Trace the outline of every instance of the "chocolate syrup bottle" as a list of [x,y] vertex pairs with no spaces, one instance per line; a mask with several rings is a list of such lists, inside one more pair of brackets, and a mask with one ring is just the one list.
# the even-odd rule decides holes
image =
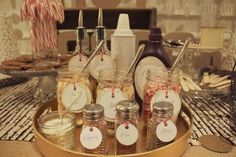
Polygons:
[[148,70],[157,68],[162,67],[170,68],[172,64],[170,59],[166,52],[165,51],[162,44],[162,38],[161,29],[159,28],[152,28],[150,32],[149,39],[149,40],[146,44],[144,51],[139,60],[136,66],[136,68],[134,74],[135,97],[136,101],[140,104],[142,104],[142,102],[144,91],[144,86],[147,80],[147,74]]

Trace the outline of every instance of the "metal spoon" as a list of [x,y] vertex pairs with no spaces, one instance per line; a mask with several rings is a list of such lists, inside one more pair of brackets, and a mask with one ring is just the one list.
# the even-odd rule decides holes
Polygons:
[[87,67],[92,60],[100,49],[103,45],[105,42],[106,41],[102,40],[101,41],[95,50],[92,54],[91,56],[85,64],[82,69],[81,72],[82,73]]
[[130,73],[133,68],[137,63],[141,56],[144,50],[145,46],[145,44],[143,44],[139,46],[138,50],[134,59],[127,71],[127,75]]
[[181,50],[176,59],[170,70],[170,74],[179,62],[183,56],[186,50],[190,43],[191,39],[189,37],[185,42],[182,49]]

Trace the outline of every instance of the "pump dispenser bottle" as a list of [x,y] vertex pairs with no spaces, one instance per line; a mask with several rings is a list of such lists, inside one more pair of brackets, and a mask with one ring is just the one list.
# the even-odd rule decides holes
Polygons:
[[88,59],[88,50],[86,42],[86,29],[83,25],[83,12],[84,11],[80,10],[78,21],[78,27],[76,28],[77,42],[75,50],[75,56],[71,58],[69,62],[68,61],[68,66],[69,70],[78,69],[78,68],[82,68],[87,61]]
[[114,60],[115,60],[116,64],[117,70],[122,70],[127,71],[128,69],[128,68],[134,59],[135,55],[135,37],[136,37],[130,29],[129,17],[128,14],[120,14],[119,17],[117,27],[112,36],[111,37],[111,55]]
[[150,69],[164,67],[170,68],[172,64],[170,59],[166,52],[165,51],[162,44],[162,38],[161,29],[159,28],[152,28],[150,32],[149,39],[149,40],[146,44],[144,51],[140,58],[138,62],[134,73],[135,97],[136,101],[140,104],[142,104],[143,97],[144,91],[144,86],[147,80],[147,73]]
[[103,15],[102,10],[103,9],[99,8],[98,21],[98,25],[95,30],[96,44],[97,47],[100,42],[100,41],[104,40],[105,42],[100,50],[100,51],[93,59],[89,65],[89,70],[92,76],[97,80],[98,80],[98,75],[100,70],[115,70],[116,68],[115,62],[114,61],[110,55],[111,55],[110,52],[107,47],[106,30],[105,26],[103,26]]

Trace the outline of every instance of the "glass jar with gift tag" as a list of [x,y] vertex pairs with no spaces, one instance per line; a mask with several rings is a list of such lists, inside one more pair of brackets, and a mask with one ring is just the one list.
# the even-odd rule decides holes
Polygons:
[[63,114],[63,112],[67,111],[73,113],[75,113],[76,117],[76,123],[79,127],[83,124],[82,115],[82,111],[84,106],[91,103],[93,98],[92,97],[91,87],[89,79],[89,74],[86,70],[82,71],[81,69],[77,69],[72,71],[64,70],[59,72],[58,80],[57,91],[58,109],[59,113]]
[[153,106],[154,103],[162,101],[169,102],[174,106],[173,113],[173,119],[175,122],[181,109],[181,100],[179,78],[179,73],[180,73],[179,69],[174,69],[171,73],[169,69],[163,68],[153,68],[148,71],[147,77],[147,81],[145,85],[144,90],[143,112],[143,118],[146,123],[152,116]]
[[124,71],[108,70],[102,70],[100,71],[99,72],[99,81],[96,93],[97,91],[96,103],[100,104],[104,106],[104,111],[105,121],[107,122],[108,128],[108,134],[113,135],[114,135],[115,124],[116,106],[117,103],[123,100],[133,100],[134,98],[134,91],[132,75]]

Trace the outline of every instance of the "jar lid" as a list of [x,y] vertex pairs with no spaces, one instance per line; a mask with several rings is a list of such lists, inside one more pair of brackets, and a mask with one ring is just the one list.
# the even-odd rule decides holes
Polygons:
[[118,102],[116,106],[116,108],[117,112],[130,113],[137,112],[139,110],[139,106],[136,102],[128,100],[124,100],[119,102]]
[[123,100],[123,101],[118,102],[116,106],[117,114],[117,116],[122,118],[125,119],[130,119],[132,117],[136,116],[138,112],[139,108],[139,106],[136,102],[127,100]]
[[160,102],[155,102],[153,105],[153,116],[158,117],[164,117],[162,118],[171,117],[173,114],[174,107],[173,104],[167,101],[158,101]]
[[84,118],[86,119],[90,119],[92,120],[97,119],[103,117],[104,113],[104,107],[102,105],[98,104],[87,104],[89,105],[85,105],[83,110]]

